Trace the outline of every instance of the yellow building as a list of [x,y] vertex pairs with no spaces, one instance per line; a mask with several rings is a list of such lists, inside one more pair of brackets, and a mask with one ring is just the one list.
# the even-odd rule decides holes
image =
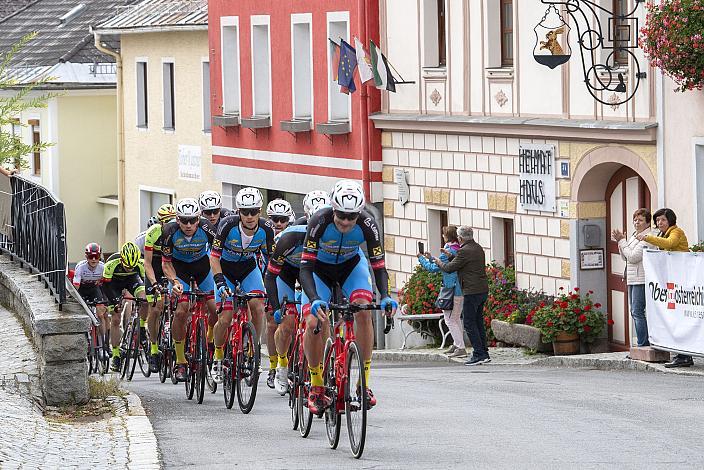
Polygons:
[[121,110],[123,138],[120,143],[123,163],[118,159],[118,194],[120,217],[120,241],[131,239],[144,228],[149,217],[154,214],[159,205],[185,197],[195,197],[206,189],[221,190],[221,183],[213,178],[211,161],[208,39],[207,26],[207,1],[146,0],[123,10],[120,14],[102,23],[93,30],[97,40],[119,34],[121,45],[117,59],[120,64],[118,100]]

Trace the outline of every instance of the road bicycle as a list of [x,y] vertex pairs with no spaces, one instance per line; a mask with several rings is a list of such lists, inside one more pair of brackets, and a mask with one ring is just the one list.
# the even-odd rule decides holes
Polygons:
[[171,378],[171,381],[174,385],[178,383],[175,378],[173,371],[175,363],[175,353],[171,331],[171,326],[176,308],[176,297],[172,295],[168,292],[168,281],[164,278],[160,283],[162,295],[164,298],[164,304],[160,319],[157,336],[158,340],[159,354],[159,378],[161,383],[165,383],[167,378]]
[[[335,449],[339,442],[342,414],[345,414],[351,450],[355,458],[360,458],[363,452],[366,438],[367,412],[369,408],[364,371],[364,364],[354,332],[354,313],[361,311],[385,310],[379,305],[373,304],[365,305],[345,303],[333,303],[329,305],[329,311],[336,320],[333,327],[333,336],[327,340],[324,351],[323,378],[327,396],[332,399],[332,403],[324,412],[327,436],[330,448]],[[393,326],[393,320],[387,316],[384,334],[388,333]],[[391,306],[386,306],[386,314],[391,314]],[[314,332],[320,331],[320,320],[318,324]]]
[[283,297],[280,308],[288,315],[295,316],[295,329],[292,343],[288,352],[288,359],[289,369],[288,373],[289,391],[289,398],[288,403],[291,413],[293,431],[298,429],[302,437],[307,437],[310,431],[312,420],[312,414],[306,408],[310,379],[309,373],[303,347],[303,341],[306,325],[303,315],[296,307],[301,301],[289,301],[287,297]]
[[[135,365],[139,363],[140,369],[145,377],[151,376],[147,354],[148,348],[148,339],[141,333],[139,312],[141,305],[147,302],[147,299],[127,297],[123,296],[120,302],[122,306],[120,313],[121,317],[126,323],[120,345],[120,353],[123,360],[121,366],[121,378],[131,381],[133,377],[135,369]],[[129,321],[125,319],[126,313],[130,306],[131,314]]]
[[196,393],[197,404],[202,404],[204,396],[205,386],[209,372],[208,367],[208,355],[206,339],[206,328],[208,315],[206,304],[207,298],[212,296],[212,292],[204,292],[197,289],[195,281],[191,281],[191,289],[183,294],[188,297],[190,320],[187,328],[185,350],[187,365],[187,371],[185,385],[187,399],[191,400]]
[[233,294],[228,291],[223,301],[223,305],[228,297],[234,300],[234,312],[232,321],[227,331],[226,347],[222,364],[223,368],[223,391],[226,408],[231,409],[234,403],[234,396],[237,396],[238,404],[241,411],[246,414],[250,412],[255,402],[260,369],[260,345],[257,332],[249,318],[248,304],[250,300],[267,298],[265,294],[259,293],[245,293],[238,291]]
[[109,369],[109,362],[111,353],[109,339],[109,328],[105,334],[101,333],[100,321],[97,317],[96,310],[97,305],[95,301],[87,301],[86,304],[89,308],[91,313],[91,326],[88,335],[88,350],[87,354],[89,366],[88,373],[104,375]]

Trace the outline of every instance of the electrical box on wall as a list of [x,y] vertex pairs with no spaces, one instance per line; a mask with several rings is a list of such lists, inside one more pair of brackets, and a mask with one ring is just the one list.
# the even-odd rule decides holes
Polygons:
[[601,230],[599,225],[593,224],[587,224],[582,227],[583,233],[583,244],[587,247],[597,247],[601,245]]

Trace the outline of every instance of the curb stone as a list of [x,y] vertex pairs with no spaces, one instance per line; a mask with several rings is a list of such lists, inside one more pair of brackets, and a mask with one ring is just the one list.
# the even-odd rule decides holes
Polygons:
[[139,397],[133,393],[129,393],[123,398],[126,402],[127,410],[126,414],[122,416],[126,431],[127,439],[129,443],[128,454],[128,468],[153,469],[161,469],[158,450],[157,440],[151,423],[142,405]]

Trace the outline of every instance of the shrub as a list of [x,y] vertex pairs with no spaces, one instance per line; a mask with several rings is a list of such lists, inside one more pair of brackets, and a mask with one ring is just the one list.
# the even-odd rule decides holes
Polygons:
[[406,305],[406,314],[425,314],[434,313],[440,311],[435,307],[435,303],[442,285],[442,275],[439,273],[431,273],[425,270],[421,265],[417,265],[413,273],[400,291],[400,299],[401,303]]

